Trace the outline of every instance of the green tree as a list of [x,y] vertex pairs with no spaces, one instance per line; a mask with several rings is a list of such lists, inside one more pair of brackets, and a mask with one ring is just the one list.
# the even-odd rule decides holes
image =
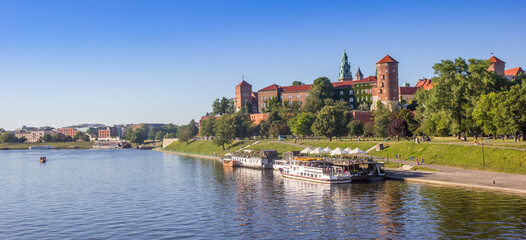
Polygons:
[[189,130],[192,136],[192,138],[198,134],[199,132],[198,124],[196,123],[194,119],[192,119],[187,126],[187,127]]
[[367,102],[363,102],[358,106],[358,110],[363,111],[368,111],[370,110],[370,106],[371,104]]
[[23,137],[18,138],[18,142],[23,143],[27,141],[26,137],[22,136]]
[[386,129],[389,125],[391,121],[389,109],[381,103],[377,105],[377,109],[373,112],[374,122],[374,129],[375,135],[381,138],[384,138],[388,136]]
[[357,120],[353,120],[349,122],[348,126],[349,132],[349,136],[350,134],[351,138],[356,137],[354,136],[358,137],[364,134],[364,126],[361,121]]
[[260,136],[265,137],[268,139],[270,135],[269,133],[270,125],[268,122],[264,121],[262,121],[259,125],[260,130],[259,132]]
[[168,133],[163,137],[166,138],[175,138],[175,134],[173,133]]
[[347,122],[343,111],[339,110],[333,106],[326,106],[321,109],[316,118],[312,126],[312,131],[318,135],[322,135],[329,138],[330,141],[332,141],[332,138],[336,136],[342,136],[347,134]]
[[41,137],[40,141],[45,142],[51,142],[52,140],[52,136],[49,134],[45,134]]
[[272,97],[264,101],[265,106],[262,110],[262,112],[271,112],[278,111],[282,104],[279,98],[280,97]]
[[178,136],[178,140],[182,142],[186,142],[187,145],[189,141],[193,136],[191,130],[189,128],[185,128],[183,131],[179,132]]
[[212,105],[213,110],[213,114],[216,115],[232,114],[235,112],[235,108],[234,99],[230,99],[223,97],[220,100],[219,98],[214,101]]
[[64,142],[64,137],[65,137],[64,135],[60,133],[57,133],[53,135],[52,138],[52,142]]
[[449,129],[445,127],[442,127],[438,129],[437,130],[435,134],[435,135],[439,137],[444,137],[442,138],[449,136]]
[[418,122],[415,120],[414,115],[409,109],[401,109],[397,114],[396,118],[404,120],[408,124],[409,130],[411,134],[414,133],[419,126],[418,127]]
[[306,99],[305,105],[303,109],[307,112],[316,113],[322,109],[325,105],[324,100],[330,98],[333,90],[333,86],[330,81],[327,77],[321,77],[317,78],[311,86],[310,90],[308,91],[308,95]]
[[157,131],[154,138],[156,139],[154,140],[162,140],[164,137],[165,133],[163,131],[159,130],[160,131]]
[[147,139],[147,132],[144,127],[145,126],[142,126],[135,129],[132,134],[130,140],[132,143],[141,144]]
[[509,91],[499,93],[501,101],[499,105],[495,121],[499,132],[504,133],[504,132],[512,134],[515,136],[515,141],[517,141],[519,132],[521,133],[523,141],[526,141],[526,80],[522,80],[521,85],[517,84],[511,87]]
[[481,96],[475,107],[473,111],[473,117],[477,126],[481,127],[481,128],[485,134],[498,134],[498,130],[497,125],[502,126],[502,122],[500,125],[497,121],[502,120],[499,116],[499,108],[501,104],[506,99],[500,99],[503,94],[499,94],[492,92]]
[[12,134],[8,132],[2,132],[0,135],[0,142],[4,143],[8,143],[16,141],[15,140],[15,136]]
[[308,112],[299,113],[296,117],[292,118],[288,121],[289,127],[293,134],[300,136],[311,135],[313,135],[311,128],[313,124],[317,117],[313,114]]
[[200,135],[204,137],[208,137],[213,136],[215,135],[214,126],[216,119],[215,117],[209,117],[208,119],[204,120],[201,121],[201,130]]
[[287,135],[287,134],[289,131],[287,124],[281,121],[274,121],[270,126],[269,130],[269,134],[276,138],[280,135]]
[[234,116],[230,115],[224,115],[224,116],[218,119],[217,120],[214,125],[215,133],[215,138],[213,139],[213,143],[219,146],[222,146],[222,149],[225,150],[225,144],[229,144],[234,140],[236,131],[235,130],[235,121]]
[[375,134],[375,130],[374,123],[372,122],[367,122],[364,126],[364,135],[368,137],[373,137],[374,139]]
[[304,83],[300,81],[293,81],[292,84],[292,86],[300,85],[304,85]]

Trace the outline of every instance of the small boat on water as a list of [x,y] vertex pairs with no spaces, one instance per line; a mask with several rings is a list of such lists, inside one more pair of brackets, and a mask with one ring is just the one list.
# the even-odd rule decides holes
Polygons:
[[223,163],[223,166],[226,167],[239,167],[239,165],[237,161],[229,159],[222,159]]
[[40,163],[46,163],[46,157],[40,157]]
[[334,165],[332,162],[324,160],[320,158],[297,157],[293,160],[286,160],[284,167],[280,169],[281,174],[285,177],[291,178],[322,183],[335,184],[351,183],[352,177],[350,173],[345,171],[343,167]]

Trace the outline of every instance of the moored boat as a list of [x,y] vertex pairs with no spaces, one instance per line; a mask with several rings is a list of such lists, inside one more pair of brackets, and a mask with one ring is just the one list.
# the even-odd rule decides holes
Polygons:
[[263,150],[258,152],[254,151],[249,151],[240,153],[238,152],[226,154],[223,160],[232,160],[237,162],[238,166],[243,167],[262,169],[272,169],[274,160],[278,159],[278,155],[276,150]]
[[299,157],[292,160],[287,161],[285,166],[279,170],[284,177],[322,183],[335,184],[350,183],[352,180],[350,172],[346,172],[344,168],[339,166],[335,166],[332,162],[327,161],[317,158],[303,158]]

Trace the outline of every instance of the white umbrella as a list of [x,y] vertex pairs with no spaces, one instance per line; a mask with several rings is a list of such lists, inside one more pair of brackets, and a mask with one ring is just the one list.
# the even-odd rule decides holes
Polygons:
[[320,147],[318,147],[316,148],[312,151],[311,150],[310,154],[323,154],[327,152]]
[[332,149],[328,147],[327,147],[322,150],[326,151],[328,153],[332,151]]
[[346,148],[344,150],[350,153],[350,152],[354,150],[349,147]]
[[300,153],[307,154],[309,154],[313,149],[309,147],[305,148],[304,150],[300,151]]
[[337,148],[335,149],[329,154],[334,155],[341,155],[348,154],[348,152],[344,150],[341,149],[341,148]]
[[349,152],[349,154],[366,154],[366,152],[358,148],[355,149]]

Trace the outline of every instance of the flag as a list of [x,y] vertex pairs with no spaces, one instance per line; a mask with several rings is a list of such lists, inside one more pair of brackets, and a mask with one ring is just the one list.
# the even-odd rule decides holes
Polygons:
[[493,55],[495,53],[492,52],[489,54]]

